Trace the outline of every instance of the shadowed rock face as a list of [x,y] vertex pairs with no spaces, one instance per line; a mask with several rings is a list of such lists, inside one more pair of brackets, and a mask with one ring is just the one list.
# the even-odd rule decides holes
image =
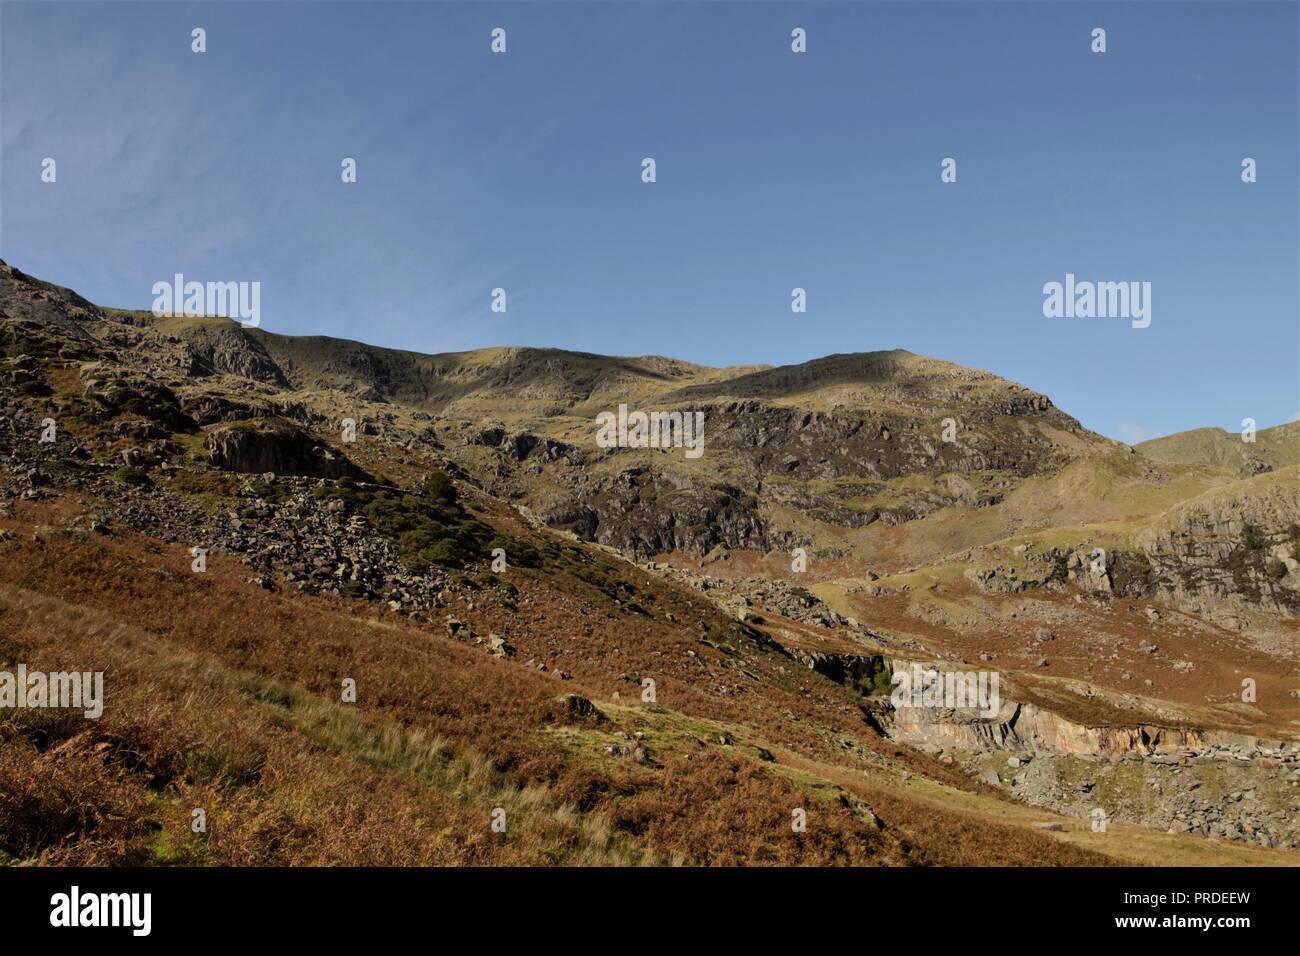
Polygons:
[[776,545],[758,514],[758,502],[755,496],[730,486],[667,473],[652,467],[631,467],[542,516],[549,523],[636,557],[675,551],[701,558],[716,546],[767,550]]
[[906,475],[999,470],[1022,476],[1053,471],[1071,459],[1035,432],[995,426],[996,415],[1023,415],[1065,428],[1078,428],[1072,420],[1053,409],[1044,396],[1034,396],[1022,405],[1002,407],[962,405],[963,441],[947,443],[940,440],[941,422],[946,413],[940,407],[927,414],[921,407],[887,414],[866,408],[825,411],[799,407],[770,405],[752,400],[715,405],[705,409],[709,450],[745,457],[761,475],[784,475],[796,480],[854,478],[887,480]]
[[[586,470],[591,479],[568,482],[559,502],[539,503],[537,510],[554,524],[634,556],[676,550],[697,557],[717,546],[768,550],[809,543],[799,534],[771,528],[765,517],[776,506],[844,528],[860,527],[879,521],[891,525],[912,520],[949,505],[982,507],[999,502],[1003,488],[977,487],[963,476],[999,475],[1008,488],[1028,476],[1050,474],[1070,462],[1071,454],[1037,427],[1078,430],[1078,425],[1039,396],[1018,407],[965,404],[960,441],[946,442],[940,438],[942,415],[894,408],[887,414],[865,408],[823,410],[774,404],[751,399],[699,406],[706,422],[704,468],[685,468],[679,453],[667,454],[651,465],[633,464],[637,454],[620,448],[596,451],[585,459],[569,455],[567,464],[598,466]],[[504,430],[497,428],[483,444],[502,448],[500,468],[509,470],[520,457],[505,450]],[[891,501],[884,493],[894,481],[915,478],[924,479]],[[850,504],[850,500],[886,499],[883,506],[869,507]],[[610,475],[611,467],[628,463]]]
[[369,476],[343,455],[316,442],[306,432],[287,422],[272,420],[251,425],[245,424],[215,429],[207,434],[205,441],[211,463],[217,467],[233,472],[326,478],[350,478],[369,481]]
[[0,260],[0,318],[19,320],[34,320],[46,325],[52,325],[67,331],[76,332],[80,323],[104,317],[100,309],[71,290],[56,286],[30,276]]
[[239,401],[234,401],[218,395],[191,395],[182,399],[181,407],[198,425],[203,426],[242,421],[260,417],[268,417],[274,413],[270,408],[259,403],[255,404]]
[[190,342],[186,345],[191,357],[191,374],[201,375],[216,372],[224,372],[283,388],[289,388],[289,382],[280,368],[272,359],[258,340],[240,328],[228,328],[196,342]]
[[[552,524],[634,556],[676,550],[696,557],[718,546],[764,550],[811,544],[810,521],[845,529],[912,522],[951,505],[973,509],[995,505],[1027,478],[1053,475],[1085,454],[1109,446],[1042,395],[992,374],[901,351],[834,356],[797,365],[758,370],[679,367],[676,374],[655,375],[655,362],[575,355],[516,355],[509,366],[461,366],[461,395],[443,409],[454,419],[475,411],[482,417],[451,451],[466,472],[487,487],[524,503]],[[596,445],[596,416],[624,405],[633,410],[697,413],[703,417],[703,443],[698,460],[687,460],[679,450],[648,456],[638,449]],[[528,377],[531,389],[553,365],[551,402],[515,402],[515,388],[495,385],[505,368]],[[464,446],[487,446],[497,455],[460,454]],[[541,455],[530,445],[549,441],[563,450]],[[531,435],[529,446],[509,436]]]

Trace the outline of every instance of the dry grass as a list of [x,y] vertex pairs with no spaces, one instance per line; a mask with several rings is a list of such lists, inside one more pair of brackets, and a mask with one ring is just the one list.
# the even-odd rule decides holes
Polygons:
[[[107,708],[98,722],[51,711],[8,711],[0,721],[0,762],[9,785],[0,796],[0,851],[12,860],[59,864],[689,864],[902,864],[950,858],[939,851],[958,831],[934,822],[932,811],[900,797],[881,831],[849,789],[821,778],[792,778],[783,766],[754,758],[757,750],[708,743],[740,726],[753,745],[780,749],[781,759],[847,762],[845,775],[861,775],[861,760],[836,748],[845,735],[890,754],[891,765],[951,775],[950,786],[971,786],[955,773],[869,735],[842,689],[822,681],[813,695],[799,685],[821,680],[748,650],[746,664],[764,677],[737,696],[719,694],[691,668],[720,669],[732,659],[684,631],[623,611],[583,634],[593,615],[567,591],[573,580],[519,575],[516,623],[537,612],[572,643],[563,658],[576,676],[570,683],[403,621],[358,614],[360,604],[262,591],[241,581],[238,567],[217,557],[203,576],[189,573],[185,551],[126,534],[105,538],[55,530],[68,508],[23,515],[46,528],[39,540],[21,532],[1,546],[0,661],[46,670],[104,670]],[[660,707],[634,710],[650,727],[660,714],[690,723],[692,733],[649,736],[650,760],[575,752],[551,729],[564,726],[556,695],[572,689],[601,701],[618,688],[635,692],[616,669],[661,674]],[[691,596],[640,581],[645,602],[723,626]],[[456,609],[484,632],[506,618],[482,596],[473,611]],[[809,810],[808,832],[792,833],[789,813],[798,806]],[[358,703],[339,702],[342,678],[357,680]],[[190,832],[192,809],[206,810],[208,833]],[[673,648],[699,649],[678,675]],[[507,832],[491,831],[492,810],[506,810]],[[609,734],[632,719],[616,706]]]

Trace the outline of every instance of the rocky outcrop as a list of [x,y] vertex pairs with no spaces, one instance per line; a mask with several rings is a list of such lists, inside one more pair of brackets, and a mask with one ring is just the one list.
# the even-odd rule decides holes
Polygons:
[[233,326],[209,335],[187,341],[184,346],[190,356],[191,374],[200,375],[223,373],[235,375],[287,389],[290,383],[281,369],[258,340],[246,330]]
[[884,657],[880,655],[866,655],[813,651],[790,647],[787,651],[791,657],[815,672],[841,685],[853,688],[867,696],[880,693],[887,693],[890,686],[890,668]]
[[1184,507],[1136,537],[1135,544],[1151,567],[1149,592],[1175,607],[1226,624],[1240,622],[1240,610],[1244,605],[1290,616],[1300,612],[1300,483],[1295,476],[1267,475],[1232,493],[1212,495]]
[[243,423],[215,429],[206,435],[205,443],[211,463],[221,469],[234,472],[322,478],[351,478],[359,480],[370,480],[368,475],[339,452],[316,442],[309,434],[291,423],[279,420],[264,420],[254,423]]
[[1001,470],[1021,477],[1049,472],[1068,462],[1068,456],[1032,429],[993,428],[999,416],[1038,415],[1064,429],[1073,422],[1053,409],[1044,395],[1025,396],[1004,408],[963,405],[961,439],[947,442],[940,439],[941,420],[953,412],[937,407],[931,411],[921,405],[890,415],[850,411],[811,410],[753,400],[718,403],[704,408],[710,448],[742,453],[762,474],[800,479],[836,480],[846,478],[888,480],[906,475],[960,473]]
[[85,405],[79,410],[88,417],[104,423],[124,414],[138,416],[156,423],[169,432],[191,433],[197,430],[197,425],[183,410],[176,394],[167,386],[142,375],[136,375],[99,363],[88,363],[81,368],[79,375],[82,383]]
[[59,338],[69,336],[84,342],[89,338],[82,326],[86,323],[104,318],[102,310],[72,290],[49,283],[28,275],[0,260],[0,318],[18,320],[17,325],[32,323],[29,327],[33,338],[41,338],[38,328],[55,329]]
[[531,458],[546,462],[554,462],[564,458],[574,464],[580,464],[583,459],[582,453],[576,446],[525,431],[511,434],[501,427],[489,427],[466,439],[467,444],[481,445],[498,449],[514,462],[522,462]]
[[265,416],[271,411],[267,406],[236,400],[213,394],[195,394],[181,397],[181,409],[201,426],[206,427],[214,424],[235,422]]
[[[1295,788],[1300,785],[1300,772],[1295,753],[1285,750],[1267,757],[1223,760],[1170,754],[1148,757],[1132,754],[1120,758],[1084,760],[1068,757],[1035,757],[1027,753],[1009,757],[998,771],[982,771],[1021,801],[1077,818],[1113,821],[1266,847],[1300,848],[1300,820],[1295,811]],[[980,773],[978,764],[967,769]]]
[[623,471],[614,477],[597,483],[594,491],[551,508],[540,516],[550,525],[567,529],[584,538],[613,547],[634,558],[676,551],[701,558],[715,547],[769,549],[774,545],[758,512],[758,498],[732,486],[711,483],[647,466],[636,466]]

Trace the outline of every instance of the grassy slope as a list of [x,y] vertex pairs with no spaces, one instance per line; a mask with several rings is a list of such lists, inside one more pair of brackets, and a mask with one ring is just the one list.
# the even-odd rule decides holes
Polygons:
[[1227,432],[1217,428],[1205,428],[1192,430],[1143,442],[1134,447],[1144,455],[1160,461],[1216,467],[1235,472],[1242,468],[1248,456],[1258,458],[1276,469],[1300,464],[1300,422],[1293,422],[1257,431],[1253,444],[1243,441],[1240,434]]

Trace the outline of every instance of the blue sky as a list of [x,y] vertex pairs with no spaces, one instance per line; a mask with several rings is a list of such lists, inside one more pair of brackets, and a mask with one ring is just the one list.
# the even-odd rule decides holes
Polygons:
[[[181,272],[191,279],[260,281],[263,328],[290,334],[326,334],[425,352],[529,344],[612,354],[664,354],[707,364],[790,363],[838,352],[901,348],[991,370],[1046,393],[1090,428],[1128,441],[1210,424],[1236,430],[1245,416],[1265,427],[1294,419],[1300,406],[1297,6],[1293,3],[473,3],[6,3],[0,4],[0,258],[109,306],[149,308],[153,283]],[[1119,319],[1045,319],[1042,286],[1070,272],[1080,279],[1152,282],[1152,326],[1140,330]],[[808,54],[790,52],[792,27],[808,29]],[[508,53],[491,54],[489,31],[507,28]],[[808,313],[790,312],[790,289],[807,289]],[[340,182],[342,157],[358,160],[358,183]],[[208,53],[190,52],[192,27],[207,29]],[[958,182],[940,183],[942,158],[957,158]],[[491,288],[507,289],[508,312],[489,311]],[[40,182],[42,158],[58,160],[58,183]],[[1240,161],[1257,159],[1259,182],[1241,183]],[[1107,53],[1089,51],[1091,29],[1107,29]],[[658,182],[641,183],[641,159],[656,158]]]

